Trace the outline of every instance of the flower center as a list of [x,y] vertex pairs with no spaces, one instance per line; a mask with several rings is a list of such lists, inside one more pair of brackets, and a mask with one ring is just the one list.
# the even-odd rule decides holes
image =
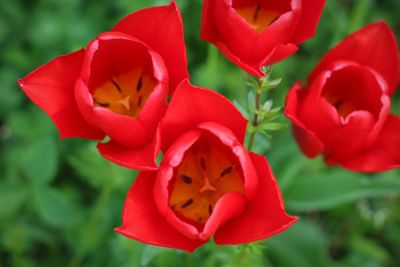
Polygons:
[[322,96],[335,108],[337,112],[342,118],[346,118],[350,114],[355,111],[360,110],[368,111],[377,118],[382,107],[381,99],[382,91],[374,76],[367,70],[354,66],[349,66],[347,67],[333,72],[327,81],[322,91]]
[[137,68],[115,76],[105,82],[94,91],[93,96],[94,105],[97,107],[101,107],[106,108],[115,113],[134,117],[137,116],[140,111],[152,92],[156,83],[151,76],[144,74],[142,69]]
[[263,31],[265,29],[275,21],[282,13],[276,10],[264,7],[261,3],[257,3],[257,4],[249,6],[241,6],[235,8],[236,12],[242,17],[259,32]]
[[217,140],[213,142],[202,137],[186,152],[181,163],[174,171],[174,177],[172,181],[169,202],[169,206],[179,215],[189,220],[203,225],[211,215],[218,200],[225,194],[231,192],[244,192],[243,180],[241,170],[237,161],[222,144],[217,144]]
[[341,116],[344,118],[345,118],[351,113],[357,109],[357,108],[356,104],[349,100],[338,96],[330,95],[325,95],[324,98],[336,109],[340,116]]

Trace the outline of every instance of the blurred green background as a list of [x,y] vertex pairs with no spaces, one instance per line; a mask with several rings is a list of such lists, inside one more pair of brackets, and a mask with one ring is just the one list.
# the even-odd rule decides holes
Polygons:
[[[100,157],[95,148],[95,142],[75,139],[60,141],[55,127],[41,110],[28,101],[16,84],[16,80],[54,57],[83,47],[100,32],[106,31],[124,16],[140,8],[168,3],[168,0],[25,0],[0,0],[0,247],[0,266],[28,267],[33,266],[119,266],[125,267],[144,266],[190,266],[343,267],[400,267],[400,170],[372,175],[358,174],[325,166],[320,158],[310,161],[300,153],[288,129],[274,134],[271,142],[260,136],[256,141],[256,150],[267,155],[281,187],[288,211],[301,217],[300,221],[288,231],[273,238],[253,244],[233,247],[220,247],[210,243],[192,254],[145,245],[116,234],[113,229],[121,224],[121,212],[125,196],[137,173],[114,165]],[[400,38],[400,2],[396,0],[328,0],[316,38],[307,42],[296,55],[273,67],[272,77],[284,79],[281,85],[273,94],[275,104],[282,105],[287,91],[296,80],[304,79],[327,49],[351,32],[370,22],[385,18]],[[213,88],[244,105],[246,97],[245,75],[228,61],[214,48],[199,39],[201,0],[177,0],[183,14],[192,80],[194,84]],[[399,93],[394,98],[394,112],[400,112]]]

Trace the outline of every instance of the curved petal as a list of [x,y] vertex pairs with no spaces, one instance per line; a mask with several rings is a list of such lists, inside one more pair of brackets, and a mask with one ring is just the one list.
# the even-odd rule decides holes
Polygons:
[[294,54],[298,49],[297,45],[291,44],[279,44],[273,48],[271,52],[267,57],[263,58],[258,61],[254,63],[248,62],[234,54],[228,49],[224,43],[217,41],[215,44],[227,58],[228,58],[235,64],[247,72],[255,76],[260,78],[264,76],[264,74],[261,69],[264,66],[273,64],[286,58]]
[[63,56],[58,57],[35,70],[23,78],[18,80],[18,84],[28,97],[48,114],[58,129],[60,134],[60,138],[78,137],[99,140],[104,139],[104,134],[100,131],[90,126],[81,115],[75,101],[74,92],[74,87],[80,73],[85,52],[84,50],[80,50]]
[[389,115],[375,144],[371,148],[340,163],[343,167],[354,171],[363,172],[380,172],[398,168],[400,167],[400,155],[399,151],[400,143],[400,116],[396,115]]
[[182,20],[180,10],[174,1],[168,6],[152,7],[138,11],[129,15],[120,21],[113,29],[113,31],[123,32],[133,36],[145,43],[152,49],[161,55],[169,71],[170,81],[170,92],[173,92],[179,83],[183,80],[189,78],[189,74],[187,68],[187,63],[186,50]]
[[170,103],[164,118],[161,124],[161,136],[162,140],[161,145],[162,150],[165,151],[179,136],[188,131],[196,128],[199,123],[206,122],[216,122],[226,127],[232,131],[240,143],[243,144],[246,129],[247,121],[236,107],[227,99],[223,96],[211,90],[192,86],[186,79],[178,87]]
[[239,244],[252,242],[266,238],[279,233],[287,229],[298,220],[296,217],[292,217],[286,214],[283,202],[279,188],[265,157],[251,153],[251,157],[259,175],[259,190],[256,198],[252,201],[248,202],[244,211],[239,217],[229,221],[216,232],[214,239],[217,244]]
[[156,172],[141,172],[131,188],[127,196],[122,217],[123,223],[121,227],[114,229],[119,233],[128,237],[148,244],[184,250],[190,252],[194,251],[198,247],[205,243],[205,242],[197,240],[191,240],[180,233],[166,222],[165,218],[161,216],[154,202],[152,193],[155,181]]
[[299,120],[305,125],[307,129],[313,132],[324,145],[325,149],[331,144],[336,132],[342,125],[341,117],[339,115],[335,107],[322,96],[322,92],[327,82],[332,75],[333,71],[329,70],[321,73],[309,88],[303,88],[299,90],[299,93],[301,102],[297,112]]
[[297,22],[299,7],[295,7],[281,15],[278,19],[263,31],[259,33],[240,16],[232,7],[232,2],[227,0],[215,1],[205,0],[203,6],[202,26],[201,35],[202,39],[213,43],[234,63],[246,71],[258,77],[264,76],[260,69],[263,65],[272,64],[293,54],[298,49],[295,45],[290,43],[290,37]]
[[203,231],[199,234],[199,238],[206,241],[221,227],[227,222],[232,219],[238,216],[242,213],[246,206],[246,199],[241,193],[235,192],[230,192],[221,197],[221,198],[217,203],[211,216],[208,220],[204,227]]
[[309,77],[309,83],[311,83],[319,73],[325,69],[330,64],[334,61],[341,60],[345,60],[354,61],[362,65],[370,67],[382,75],[385,79],[389,87],[389,94],[393,94],[397,87],[400,76],[400,63],[398,51],[398,45],[395,37],[388,25],[384,21],[371,24],[352,34],[327,53],[317,67],[313,71]]
[[314,36],[321,16],[326,2],[326,0],[302,0],[302,8],[300,17],[299,21],[297,25],[297,29],[293,37],[293,43],[299,44],[305,41],[305,40]]
[[160,148],[160,137],[158,133],[150,144],[141,147],[135,148],[131,148],[120,145],[112,140],[106,143],[100,143],[96,146],[100,154],[107,159],[119,165],[130,169],[147,171],[150,170],[155,170],[159,167],[156,162],[157,155],[159,154]]
[[158,172],[157,173],[157,177],[153,193],[156,205],[164,218],[179,232],[192,239],[198,238],[199,232],[197,228],[190,224],[179,219],[173,211],[168,205],[169,197],[169,184],[173,176],[173,168],[177,167],[180,164],[185,153],[201,136],[201,131],[197,130],[195,131],[189,131],[179,137],[176,141],[168,150],[165,154]]
[[287,118],[292,121],[293,125],[293,134],[300,148],[307,157],[313,158],[324,151],[324,146],[318,138],[315,133],[308,129],[300,120],[297,113],[299,108],[299,96],[301,88],[300,82],[297,82],[290,90],[287,96],[285,106],[284,113]]
[[375,124],[375,118],[371,113],[367,111],[359,110],[351,113],[346,119],[344,124],[341,128],[337,130],[334,137],[333,142],[325,152],[325,161],[329,164],[336,164],[336,162],[349,158],[353,157],[366,146],[370,132],[371,132]]

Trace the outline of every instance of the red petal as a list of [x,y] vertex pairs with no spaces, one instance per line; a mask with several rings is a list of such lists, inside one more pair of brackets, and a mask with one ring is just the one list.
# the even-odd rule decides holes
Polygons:
[[319,73],[334,61],[341,60],[347,60],[354,61],[362,65],[368,66],[375,70],[383,76],[388,84],[389,88],[389,94],[392,94],[396,90],[400,76],[400,62],[398,52],[398,47],[396,39],[393,33],[389,27],[385,22],[378,22],[369,25],[349,36],[340,43],[329,52],[325,56],[309,77],[309,83],[311,83]]
[[312,158],[316,157],[318,154],[322,153],[324,149],[323,145],[314,132],[310,131],[298,118],[299,100],[299,90],[301,90],[301,86],[299,82],[293,86],[289,92],[287,98],[284,112],[285,116],[291,120],[293,124],[293,133],[296,140],[304,154],[309,157]]
[[49,115],[60,132],[60,138],[76,137],[100,140],[104,138],[104,133],[89,126],[80,113],[76,104],[74,94],[74,85],[79,76],[84,56],[84,50],[80,50],[63,56],[58,57],[46,64],[33,71],[24,78],[18,80],[19,85],[29,98]]
[[100,142],[97,146],[100,154],[107,159],[119,165],[130,169],[139,170],[156,170],[158,167],[156,160],[158,154],[160,150],[160,138],[158,134],[150,144],[141,147],[135,148],[131,148],[119,145],[119,144],[113,141],[108,141],[110,142],[104,144]]
[[216,204],[212,214],[205,225],[203,230],[199,236],[201,240],[207,240],[221,227],[227,222],[240,215],[241,215],[246,206],[246,198],[241,193],[235,192],[231,192],[226,194],[221,197]]
[[325,151],[326,155],[325,159],[328,164],[334,164],[338,161],[345,159],[354,157],[354,154],[359,152],[366,145],[368,138],[369,134],[372,130],[375,123],[375,119],[371,113],[367,111],[360,110],[352,112],[345,120],[344,125],[336,131],[332,145]]
[[157,173],[157,178],[153,193],[156,205],[162,215],[169,223],[171,225],[181,233],[192,239],[199,239],[199,233],[198,229],[189,223],[184,221],[177,217],[173,210],[169,208],[168,204],[169,198],[169,185],[174,173],[173,169],[179,165],[186,151],[198,140],[201,135],[201,131],[198,130],[194,131],[189,131],[178,138],[165,154],[158,172]]
[[400,167],[400,155],[399,151],[400,143],[400,116],[390,114],[376,142],[371,149],[352,157],[346,161],[341,163],[342,166],[353,171],[366,172],[379,172],[394,169]]
[[285,58],[297,51],[297,47],[291,43],[290,38],[297,20],[297,15],[298,11],[296,8],[283,14],[279,19],[262,32],[258,32],[251,26],[240,16],[236,12],[231,6],[232,2],[227,0],[221,1],[216,1],[204,0],[203,11],[201,37],[205,40],[214,43],[221,51],[228,58],[244,70],[256,76],[264,76],[260,69],[264,65],[272,64]]
[[162,140],[161,145],[163,150],[166,150],[179,136],[188,131],[196,128],[198,124],[205,122],[213,122],[221,124],[231,130],[235,135],[239,142],[243,144],[246,129],[247,121],[236,107],[227,99],[223,96],[211,90],[192,86],[186,79],[178,87],[170,103],[165,116],[161,124],[161,134]]
[[190,77],[187,69],[186,46],[185,48],[183,25],[180,10],[174,1],[168,6],[163,6],[144,9],[129,15],[123,19],[115,26],[113,30],[130,34],[148,45],[152,49],[161,55],[169,71],[170,81],[170,91],[173,92],[178,84],[185,79]]
[[153,195],[153,189],[155,181],[155,172],[141,172],[131,188],[126,199],[123,215],[123,223],[121,227],[116,229],[117,232],[128,237],[148,244],[184,250],[190,252],[194,251],[198,247],[205,243],[204,242],[190,239],[180,233],[166,222],[165,218],[161,216],[154,202]]
[[244,212],[238,217],[228,222],[217,231],[214,237],[217,244],[239,244],[252,242],[266,238],[279,233],[289,228],[297,219],[286,214],[279,188],[271,170],[265,157],[251,153],[251,157],[259,175],[259,190],[256,198],[252,201],[248,202]]
[[305,41],[305,40],[314,36],[321,16],[326,2],[326,0],[302,0],[302,8],[300,18],[297,25],[297,29],[295,32],[293,39],[293,43],[299,44]]
[[258,77],[263,77],[264,73],[260,70],[264,66],[273,64],[286,58],[297,52],[298,48],[296,45],[290,44],[279,44],[273,48],[270,54],[266,57],[257,62],[253,63],[247,62],[243,59],[234,54],[221,42],[215,42],[215,45],[220,49],[222,53],[234,63],[242,69],[251,74]]

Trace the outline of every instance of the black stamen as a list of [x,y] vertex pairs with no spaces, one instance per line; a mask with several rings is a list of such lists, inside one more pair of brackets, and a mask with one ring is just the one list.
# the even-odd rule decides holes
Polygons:
[[110,104],[101,102],[97,101],[99,100],[94,100],[94,102],[98,105],[102,107],[107,108],[111,105]]
[[181,206],[182,209],[187,207],[191,205],[192,203],[193,205],[193,199],[190,199],[188,200],[183,204]]
[[213,211],[212,205],[209,205],[208,210],[209,215],[211,215]]
[[230,174],[232,172],[233,168],[231,165],[230,167],[228,167],[221,172],[220,177],[224,177],[226,175]]
[[192,178],[186,175],[181,175],[181,178],[184,183],[188,184],[192,184]]
[[255,12],[253,16],[253,21],[256,22],[258,18],[259,13],[261,8],[261,6],[259,3],[256,8]]
[[140,77],[137,84],[136,88],[137,92],[141,92],[140,91],[142,87],[143,80],[143,76],[140,76]]
[[118,83],[112,79],[111,80],[111,81],[115,87],[118,91],[120,94],[122,91]]
[[208,169],[206,167],[206,162],[204,158],[202,156],[200,159],[200,167],[204,170]]
[[139,107],[142,103],[142,96],[140,96],[138,97],[137,106]]

